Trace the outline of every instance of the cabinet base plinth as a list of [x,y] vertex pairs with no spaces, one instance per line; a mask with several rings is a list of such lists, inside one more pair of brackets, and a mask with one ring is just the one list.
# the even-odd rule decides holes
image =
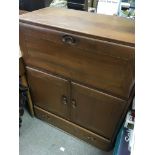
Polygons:
[[92,132],[77,125],[62,118],[44,110],[36,106],[34,106],[35,116],[40,119],[53,125],[65,131],[70,134],[71,134],[76,137],[89,143],[105,151],[110,151],[112,149],[113,145],[111,141],[103,137]]

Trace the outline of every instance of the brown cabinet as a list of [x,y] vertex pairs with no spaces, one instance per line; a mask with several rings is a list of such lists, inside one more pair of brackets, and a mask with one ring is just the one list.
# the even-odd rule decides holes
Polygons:
[[[92,87],[101,89],[109,92],[115,95],[127,98],[129,97],[133,84],[134,72],[131,67],[133,67],[134,63],[133,61],[134,55],[134,48],[132,47],[121,46],[117,44],[113,44],[108,42],[102,41],[96,39],[92,39],[85,37],[69,33],[65,33],[61,31],[46,29],[32,25],[21,23],[21,29],[23,29],[25,44],[26,49],[24,54],[26,63],[29,65],[41,68],[59,74],[77,81],[79,81]],[[70,44],[65,42],[68,38],[69,38],[75,42]]]
[[27,68],[27,77],[30,88],[31,94],[32,95],[33,103],[39,107],[44,109],[48,111],[58,115],[64,118],[68,119],[69,117],[69,107],[68,102],[69,104],[69,97],[68,99],[69,93],[69,86],[67,81],[63,79],[57,77],[50,74],[44,73],[33,69]]
[[40,10],[28,13],[20,16],[20,46],[26,67],[26,72],[34,106],[35,116],[60,128],[80,138],[81,139],[102,149],[107,150],[111,149],[114,143],[117,134],[132,100],[134,93],[134,56],[135,52],[134,45],[134,22],[130,20],[114,16],[98,15],[80,11],[55,8],[46,8]]
[[92,89],[75,83],[72,83],[71,101],[72,107],[71,115],[72,119],[73,122],[100,135],[107,138],[107,139],[111,139],[114,133],[116,127],[120,119],[124,109],[125,105],[125,101],[119,99],[114,97]]
[[71,121],[74,123],[79,125],[100,135],[107,138],[107,139],[111,139],[117,125],[125,107],[125,101],[108,95],[96,90],[80,85],[52,75],[50,74],[29,68],[27,68],[27,76],[34,104],[39,107],[45,110],[62,117]]

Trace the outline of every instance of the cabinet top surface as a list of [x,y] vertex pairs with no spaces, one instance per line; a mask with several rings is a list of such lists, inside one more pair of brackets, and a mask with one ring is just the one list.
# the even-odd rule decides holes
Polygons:
[[52,8],[48,7],[49,8],[46,8],[20,15],[20,22],[28,23],[32,23],[32,24],[45,26],[50,27],[57,29],[61,29],[70,31],[74,33],[79,33],[99,39],[118,43],[131,46],[134,46],[135,42],[134,32],[135,28],[135,26],[134,21],[121,17],[105,15],[91,13],[69,9],[56,8]]

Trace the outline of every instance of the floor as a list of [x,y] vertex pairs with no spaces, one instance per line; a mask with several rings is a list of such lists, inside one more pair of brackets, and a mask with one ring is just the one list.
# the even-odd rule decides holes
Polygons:
[[23,117],[22,127],[20,129],[19,150],[19,154],[22,155],[112,155],[112,151],[110,152],[105,152],[85,142],[80,140],[77,138],[72,136],[61,130],[42,121],[36,118],[32,118],[26,110]]

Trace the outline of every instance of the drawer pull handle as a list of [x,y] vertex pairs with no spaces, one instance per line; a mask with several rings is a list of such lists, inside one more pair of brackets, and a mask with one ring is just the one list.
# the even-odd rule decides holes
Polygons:
[[62,40],[63,42],[68,44],[73,45],[77,42],[76,41],[73,37],[68,35],[64,35],[62,38]]
[[62,103],[65,105],[67,105],[67,97],[66,96],[62,96]]
[[75,108],[77,107],[76,101],[73,99],[72,102],[72,107]]

